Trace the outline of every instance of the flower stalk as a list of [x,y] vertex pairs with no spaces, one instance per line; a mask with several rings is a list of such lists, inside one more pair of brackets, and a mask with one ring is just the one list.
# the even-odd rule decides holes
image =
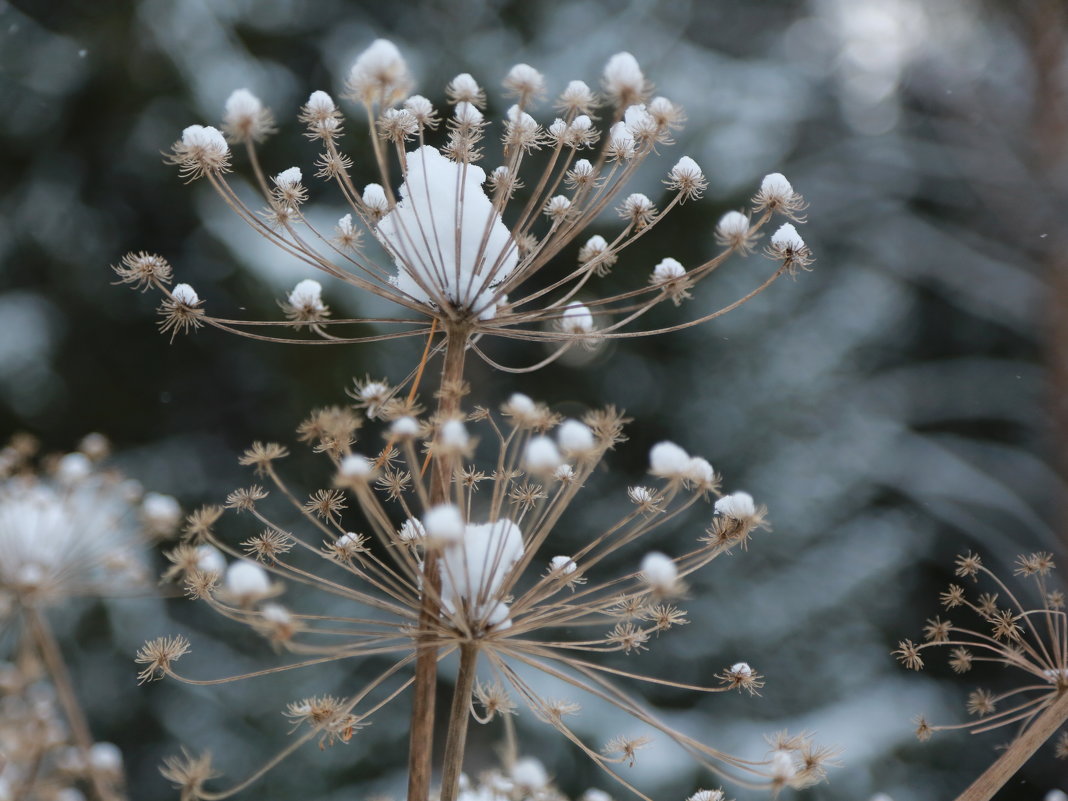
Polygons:
[[[441,580],[436,552],[428,550],[424,561],[423,582],[430,589],[423,594],[418,637],[419,645],[415,673],[410,731],[408,798],[412,801],[424,801],[428,798],[431,784],[438,652],[433,629],[440,615]],[[446,327],[445,351],[438,395],[438,417],[447,420],[459,412],[465,358],[467,334],[462,324],[454,324]],[[439,454],[432,459],[430,494],[431,504],[439,504],[448,500],[450,482],[454,471],[451,455]]]
[[25,609],[25,622],[50,675],[77,749],[88,768],[87,777],[96,801],[121,801],[119,797],[92,766],[90,755],[93,744],[93,739],[83,710],[75,694],[72,680],[52,631],[43,615],[31,605]]
[[955,801],[990,801],[994,796],[1034,754],[1045,743],[1068,721],[1068,692],[1062,692],[1059,697],[1039,716],[1030,725],[1022,734],[1015,739],[995,762],[958,797]]
[[459,791],[468,726],[471,715],[471,699],[476,679],[476,666],[478,658],[478,643],[466,643],[460,647],[460,661],[454,689],[448,726],[441,785],[440,801],[456,801]]

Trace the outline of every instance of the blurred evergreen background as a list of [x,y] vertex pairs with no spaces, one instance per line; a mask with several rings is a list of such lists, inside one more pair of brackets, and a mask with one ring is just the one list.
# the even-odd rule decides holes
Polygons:
[[[987,765],[1008,734],[943,734],[919,745],[909,718],[921,712],[938,722],[961,722],[970,681],[939,666],[908,674],[888,655],[901,637],[916,637],[950,575],[953,554],[972,547],[1006,576],[1018,551],[1044,549],[1064,557],[1063,474],[1068,363],[1066,188],[1068,21],[1062,0],[545,0],[418,0],[410,3],[274,0],[151,0],[102,3],[27,1],[0,4],[0,432],[31,431],[50,449],[70,448],[89,430],[108,434],[122,470],[190,507],[216,501],[248,479],[235,459],[254,438],[292,443],[292,429],[311,407],[341,402],[352,376],[402,379],[418,358],[420,342],[329,349],[265,345],[206,330],[170,342],[155,332],[155,298],[112,286],[109,266],[130,249],[160,252],[219,314],[278,319],[277,302],[307,271],[242,228],[205,185],[185,186],[161,156],[188,123],[218,124],[229,92],[247,86],[274,110],[281,130],[262,150],[270,173],[297,164],[310,176],[315,155],[294,116],[315,88],[339,95],[351,60],[377,36],[392,39],[409,61],[420,92],[441,105],[449,78],[468,71],[489,90],[491,117],[504,111],[498,83],[512,64],[525,61],[547,74],[551,93],[577,77],[596,87],[605,60],[620,49],[632,52],[659,91],[685,107],[690,122],[654,170],[642,171],[632,189],[658,197],[661,176],[683,153],[695,157],[711,180],[705,201],[684,206],[622,258],[612,276],[647,272],[666,255],[693,266],[713,251],[712,228],[723,211],[744,206],[766,172],[782,171],[811,204],[803,235],[817,256],[816,268],[712,324],[673,335],[619,342],[583,364],[557,364],[533,376],[511,378],[473,366],[474,401],[493,405],[519,390],[572,410],[613,402],[633,416],[629,443],[611,458],[613,495],[590,497],[574,521],[576,537],[640,477],[649,445],[668,437],[712,461],[730,489],[745,489],[769,506],[775,529],[746,552],[717,562],[693,589],[692,624],[665,637],[640,661],[643,670],[698,681],[742,658],[769,679],[760,699],[658,692],[649,697],[667,717],[726,750],[758,755],[760,734],[805,727],[846,748],[831,783],[800,794],[809,799],[864,799],[883,791],[897,801],[951,798]],[[342,693],[378,666],[372,661],[315,668],[288,677],[197,689],[166,682],[137,688],[131,656],[144,639],[185,630],[194,642],[184,671],[205,678],[276,663],[267,645],[188,601],[144,599],[78,605],[54,614],[98,736],[124,748],[132,799],[176,797],[156,771],[161,758],[184,746],[212,749],[230,778],[248,772],[287,741],[284,702],[312,693]],[[407,721],[400,705],[344,747],[303,749],[240,799],[359,798],[400,792]],[[521,741],[573,796],[592,785],[626,796],[529,714],[520,721]],[[654,798],[682,798],[711,780],[665,747],[633,770]],[[731,262],[682,309],[713,309],[744,293],[767,274],[759,257]],[[1038,800],[1068,772],[1046,747],[997,798]],[[345,314],[376,313],[365,299],[327,286],[327,302]],[[343,214],[338,196],[311,178],[312,206]],[[500,343],[493,353],[510,363],[534,361],[539,352]],[[288,475],[313,490],[324,477],[297,458]],[[495,730],[479,733],[471,763],[491,763]],[[669,535],[685,543],[707,522],[692,517]],[[360,185],[371,178],[360,162],[362,133],[349,137]]]

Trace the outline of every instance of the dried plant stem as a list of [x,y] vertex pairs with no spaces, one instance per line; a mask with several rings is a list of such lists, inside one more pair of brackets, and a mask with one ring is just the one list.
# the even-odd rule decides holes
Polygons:
[[26,624],[35,642],[51,678],[75,743],[85,762],[94,797],[99,801],[119,801],[119,796],[102,780],[89,761],[93,740],[85,715],[77,699],[70,676],[58,645],[45,618],[34,607],[27,607],[25,611]]
[[[416,666],[410,732],[408,801],[428,801],[432,768],[435,701],[437,670],[437,648],[422,641],[434,642],[432,629],[440,614],[437,604],[441,583],[436,554],[428,550],[424,563],[423,584],[432,590],[424,593],[419,628],[422,633]],[[447,339],[439,391],[438,414],[442,417],[454,415],[459,409],[468,331],[462,326],[446,326]],[[451,458],[438,456],[433,459],[430,486],[430,505],[436,505],[448,501],[452,472]]]
[[989,801],[1054,733],[1068,720],[1068,692],[1063,692],[1057,700],[1046,709],[1003,753],[976,781],[957,797],[956,801]]
[[470,712],[471,697],[476,677],[476,666],[478,655],[478,645],[473,643],[466,643],[460,647],[460,663],[454,688],[445,748],[440,797],[440,801],[455,801],[458,795]]

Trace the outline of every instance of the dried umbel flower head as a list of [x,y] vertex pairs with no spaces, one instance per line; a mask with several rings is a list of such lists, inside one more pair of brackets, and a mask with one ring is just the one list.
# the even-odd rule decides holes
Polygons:
[[[342,112],[327,92],[314,91],[299,115],[310,139],[322,145],[316,177],[334,184],[350,208],[332,231],[322,230],[302,211],[309,192],[299,169],[291,166],[271,178],[260,168],[255,146],[273,129],[269,113],[248,90],[238,90],[227,100],[223,130],[197,125],[185,129],[170,158],[186,179],[206,179],[254,230],[285,251],[334,279],[396,303],[407,314],[384,320],[329,318],[320,291],[302,281],[281,305],[289,322],[318,341],[339,344],[434,333],[470,343],[472,352],[494,364],[484,349],[484,334],[553,345],[553,358],[577,343],[673,331],[714,318],[760,292],[783,274],[808,267],[813,257],[791,222],[778,229],[765,251],[779,266],[747,295],[669,326],[644,325],[650,310],[667,300],[678,306],[694,297],[692,290],[735,252],[745,256],[775,214],[800,222],[804,201],[780,173],[766,176],[747,213],[729,212],[715,229],[720,253],[687,269],[669,255],[635,272],[652,276],[623,290],[600,291],[598,280],[677,206],[700,197],[709,183],[700,164],[685,154],[665,169],[661,192],[635,191],[630,185],[640,166],[671,140],[684,118],[680,107],[664,97],[652,97],[652,87],[631,53],[612,55],[604,69],[602,97],[581,81],[570,81],[553,103],[558,116],[542,114],[535,106],[549,92],[543,75],[527,63],[511,67],[503,81],[506,95],[515,100],[499,122],[485,116],[486,92],[470,74],[458,75],[443,88],[451,109],[438,109],[423,95],[408,95],[413,80],[395,45],[378,39],[358,58],[349,76],[347,97],[364,107],[373,154],[356,160],[342,151]],[[205,324],[266,340],[289,339],[253,329],[273,322],[241,321],[207,314],[198,295],[184,284],[169,291],[170,269],[159,256],[130,253],[116,269],[120,280],[140,289],[151,286],[164,292],[162,329],[181,333]],[[255,201],[243,196],[227,177],[233,157],[227,139],[248,149],[261,196]],[[596,220],[614,209],[622,226],[609,236],[587,232]],[[375,165],[375,180],[360,187],[352,174],[353,162]],[[389,327],[385,333],[360,332],[364,324]],[[552,280],[538,278],[552,264]],[[386,262],[376,261],[375,250],[385,252]],[[577,264],[565,264],[577,249]]]
[[[142,494],[140,488],[113,472],[103,471],[88,453],[78,451],[51,458],[41,466],[33,461],[31,453],[9,446],[3,450],[3,470],[0,474],[0,601],[17,601],[19,605],[46,606],[74,597],[140,592],[148,585],[142,554],[149,540],[173,534],[181,520],[181,509],[173,498],[155,493]],[[85,441],[89,453],[99,457],[107,443],[98,435]],[[15,608],[6,602],[1,607]]]
[[[1015,686],[997,693],[980,687],[970,694],[965,708],[976,720],[956,725],[932,725],[922,718],[916,732],[924,740],[937,731],[963,729],[977,734],[1016,723],[1018,736],[1039,723],[1050,730],[1043,735],[1048,739],[1068,718],[1067,707],[1055,721],[1048,717],[1068,696],[1068,620],[1065,613],[1063,592],[1050,583],[1055,564],[1051,553],[1040,552],[1018,555],[1014,575],[1029,586],[1013,588],[985,566],[979,556],[971,552],[958,556],[954,571],[964,584],[952,584],[940,597],[948,619],[935,617],[927,621],[922,642],[902,641],[894,655],[908,669],[921,670],[925,665],[925,652],[935,648],[948,651],[948,664],[955,673],[964,674],[987,662],[1013,669],[1007,673],[999,671],[997,681],[1004,682],[1003,676],[1011,676]],[[976,594],[971,590],[982,581],[992,590]],[[972,617],[971,623],[961,624],[951,619],[963,614]]]
[[140,486],[103,467],[111,448],[101,433],[85,436],[78,451],[38,459],[34,442],[21,436],[0,450],[0,629],[15,656],[12,664],[0,661],[0,797],[39,799],[92,797],[107,801],[120,801],[123,779],[122,756],[110,743],[94,743],[59,647],[49,625],[47,609],[75,598],[144,594],[151,586],[142,553],[150,540],[173,534],[182,518],[181,509],[173,498],[155,493],[142,494]]
[[[363,655],[390,655],[393,661],[375,679],[347,697],[303,699],[290,704],[284,714],[301,725],[287,751],[314,738],[324,747],[348,741],[383,708],[412,685],[411,669],[421,646],[460,655],[449,741],[463,733],[472,717],[480,724],[525,713],[556,729],[620,782],[644,798],[615,768],[640,758],[646,735],[620,737],[603,747],[585,742],[576,727],[584,695],[615,704],[645,727],[681,747],[709,770],[749,786],[804,787],[822,779],[826,754],[801,737],[775,746],[797,768],[786,776],[779,757],[749,761],[715,750],[668,726],[612,683],[618,677],[707,693],[759,690],[764,678],[743,661],[724,667],[712,686],[694,686],[601,664],[598,654],[640,654],[688,619],[680,604],[686,580],[763,525],[763,513],[745,493],[722,496],[710,464],[670,443],[657,444],[650,457],[653,486],[622,493],[619,517],[584,536],[584,544],[566,556],[558,553],[570,506],[611,449],[623,440],[621,414],[610,408],[564,420],[543,405],[517,393],[504,404],[499,415],[481,407],[465,417],[419,419],[399,412],[353,425],[341,449],[321,448],[313,437],[307,444],[330,460],[330,489],[314,492],[306,503],[293,495],[279,474],[277,461],[248,457],[273,491],[246,492],[230,508],[287,544],[266,556],[249,541],[255,564],[212,525],[198,527],[199,541],[232,558],[219,584],[204,581],[199,554],[182,545],[170,558],[188,587],[217,611],[256,630],[299,660],[267,669],[274,672]],[[645,550],[641,544],[666,521],[715,501],[719,508],[707,508],[713,521],[730,515],[734,523],[698,540],[681,555]],[[342,617],[300,611],[300,601],[282,608],[275,597],[291,582],[309,584],[351,603],[353,612]],[[188,649],[182,638],[149,642],[139,657],[142,680],[164,675],[183,680],[172,663]],[[432,504],[430,477],[422,472],[423,450],[437,455],[450,468],[445,501]],[[267,505],[276,498],[304,516],[304,530],[283,526]],[[541,671],[571,697],[548,698],[530,682],[529,670]],[[483,464],[470,445],[479,439],[496,453]],[[386,447],[362,439],[376,424],[382,426]],[[512,767],[512,781],[535,780],[537,770]],[[403,438],[395,435],[397,421],[405,421]]]

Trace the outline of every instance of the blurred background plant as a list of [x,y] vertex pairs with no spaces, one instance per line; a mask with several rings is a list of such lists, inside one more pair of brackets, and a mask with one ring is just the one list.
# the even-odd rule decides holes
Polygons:
[[[720,472],[769,503],[775,528],[734,570],[711,571],[692,591],[719,611],[646,658],[681,665],[679,681],[699,681],[700,666],[728,664],[741,655],[768,678],[762,703],[716,698],[717,744],[750,743],[771,724],[815,728],[822,741],[848,743],[844,767],[817,797],[854,800],[881,790],[897,800],[949,798],[990,762],[998,735],[944,734],[921,746],[913,737],[912,714],[951,721],[968,690],[945,668],[906,675],[888,653],[934,611],[929,600],[948,583],[953,554],[973,547],[1004,572],[1020,550],[1063,551],[1066,526],[1058,514],[1066,454],[1065,232],[1066,12],[1057,0],[1013,2],[829,0],[734,2],[511,2],[320,3],[145,0],[112,4],[29,2],[0,5],[0,138],[6,181],[0,203],[0,433],[30,430],[55,449],[89,429],[109,432],[124,471],[192,506],[242,482],[235,457],[254,439],[282,440],[310,408],[332,402],[354,375],[388,375],[420,354],[355,349],[279,349],[205,331],[170,344],[153,332],[154,301],[115,291],[107,266],[130,248],[164,252],[199,291],[263,318],[306,272],[241,226],[204,186],[184,187],[160,154],[190,120],[216,121],[231,89],[248,85],[286,124],[264,149],[270,164],[305,164],[311,152],[287,122],[313,87],[336,91],[354,56],[374,38],[386,35],[402,48],[422,89],[438,91],[436,76],[496,74],[524,60],[558,86],[575,75],[597,76],[606,54],[628,49],[690,118],[673,153],[693,155],[710,179],[704,200],[673,212],[673,257],[688,265],[708,253],[718,215],[743,204],[763,174],[781,170],[812,205],[805,238],[819,258],[818,268],[707,327],[599,351],[582,364],[557,364],[537,375],[541,399],[617,403],[639,422],[617,464],[639,477],[649,444],[671,437],[710,457]],[[196,625],[200,659],[247,671],[270,650],[202,619],[189,605],[123,600],[83,608],[57,623],[96,732],[123,748],[132,797],[163,797],[169,791],[156,766],[182,740],[226,753],[228,772],[248,772],[286,730],[258,701],[265,686],[242,682],[223,695],[162,684],[138,691],[129,655],[146,638]],[[358,776],[365,795],[397,787],[406,720],[343,748],[303,750],[261,790],[265,798],[342,798]],[[600,781],[592,767],[533,728],[521,737],[572,796]],[[665,756],[634,768],[659,797],[681,797],[703,782],[686,763]],[[1038,799],[1064,771],[1043,751],[999,798]],[[697,729],[711,725],[702,701],[676,690],[651,698],[673,724]],[[696,293],[704,306],[751,286],[751,261]],[[291,698],[328,691],[352,678],[330,668],[282,692]],[[645,274],[665,253],[636,244],[626,261]],[[373,314],[354,294],[345,314]],[[703,522],[688,519],[674,529],[685,538]]]

